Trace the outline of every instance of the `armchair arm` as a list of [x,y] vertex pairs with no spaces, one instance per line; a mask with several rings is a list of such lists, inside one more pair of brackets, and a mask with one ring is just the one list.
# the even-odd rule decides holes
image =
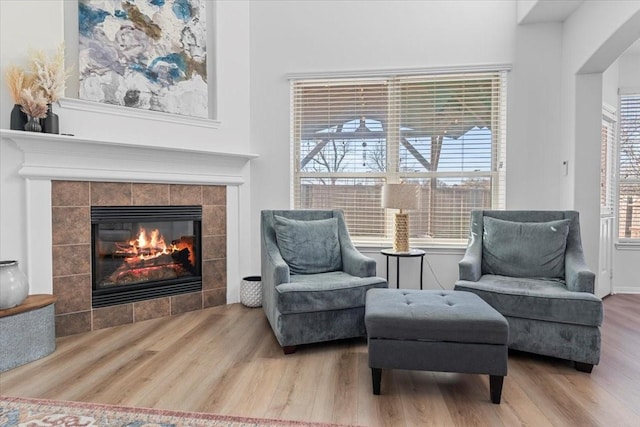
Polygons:
[[288,283],[290,280],[290,272],[289,267],[282,257],[276,243],[273,229],[269,230],[266,221],[264,213],[261,228],[261,262],[262,302],[263,308],[271,324],[275,328],[277,319],[276,318],[277,293],[276,286],[282,283]]
[[352,245],[342,245],[342,254],[343,270],[350,275],[360,277],[371,277],[376,276],[376,261],[362,254]]
[[567,289],[576,292],[585,292],[594,293],[595,289],[595,273],[590,270],[587,266],[582,252],[577,250],[567,250],[565,257],[565,276]]
[[481,264],[482,258],[482,243],[480,239],[478,239],[474,232],[472,233],[465,254],[458,264],[459,268],[459,279],[462,280],[472,281],[474,282],[479,280],[482,274]]
[[264,269],[262,281],[274,287],[282,283],[286,283],[290,282],[290,274],[289,267],[278,253],[277,259],[273,259],[277,257],[268,256],[268,261],[264,265]]
[[266,250],[263,255],[262,264],[262,277],[263,287],[265,286],[272,288],[282,283],[286,283],[290,282],[290,272],[288,264],[286,264],[279,251],[275,245],[270,245],[269,242],[265,242]]

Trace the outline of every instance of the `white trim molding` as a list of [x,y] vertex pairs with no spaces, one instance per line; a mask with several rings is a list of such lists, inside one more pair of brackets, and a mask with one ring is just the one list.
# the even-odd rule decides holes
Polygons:
[[102,103],[71,98],[63,98],[58,101],[59,108],[63,109],[94,112],[102,114],[140,119],[161,121],[161,122],[194,126],[216,129],[220,128],[220,121],[206,118],[194,117],[149,110]]
[[25,155],[19,170],[19,176],[32,179],[67,180],[88,180],[122,182],[151,182],[196,184],[239,185],[244,183],[243,168],[248,161],[258,156],[254,154],[244,153],[232,153],[174,148],[170,148],[82,138],[71,136],[8,130],[0,130],[0,137],[13,142]]

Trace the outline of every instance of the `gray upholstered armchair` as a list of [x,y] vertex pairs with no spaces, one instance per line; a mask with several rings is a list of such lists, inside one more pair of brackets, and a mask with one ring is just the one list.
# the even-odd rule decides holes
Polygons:
[[590,373],[594,364],[598,364],[600,356],[600,328],[603,318],[602,301],[594,295],[595,276],[585,264],[580,235],[579,214],[574,211],[472,211],[469,242],[464,258],[459,262],[459,278],[454,289],[476,293],[508,319],[509,327],[509,348],[575,361],[576,369]]
[[286,354],[294,352],[297,345],[366,335],[364,320],[365,294],[368,289],[387,287],[387,282],[376,275],[376,261],[364,256],[352,244],[342,212],[338,210],[266,210],[261,212],[261,260],[263,308],[278,341]]

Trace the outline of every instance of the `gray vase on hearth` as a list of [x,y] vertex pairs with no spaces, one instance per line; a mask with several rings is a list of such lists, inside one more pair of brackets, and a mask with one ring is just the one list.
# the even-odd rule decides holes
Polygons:
[[28,295],[29,289],[28,281],[26,276],[20,269],[18,265],[18,261],[12,260],[7,261],[0,261],[0,310],[2,310],[14,307],[22,303]]

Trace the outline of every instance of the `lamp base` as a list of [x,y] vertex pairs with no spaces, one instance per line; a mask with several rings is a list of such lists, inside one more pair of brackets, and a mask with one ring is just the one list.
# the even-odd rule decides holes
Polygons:
[[409,227],[408,214],[404,213],[395,213],[395,231],[393,247],[394,251],[399,252],[409,252]]

